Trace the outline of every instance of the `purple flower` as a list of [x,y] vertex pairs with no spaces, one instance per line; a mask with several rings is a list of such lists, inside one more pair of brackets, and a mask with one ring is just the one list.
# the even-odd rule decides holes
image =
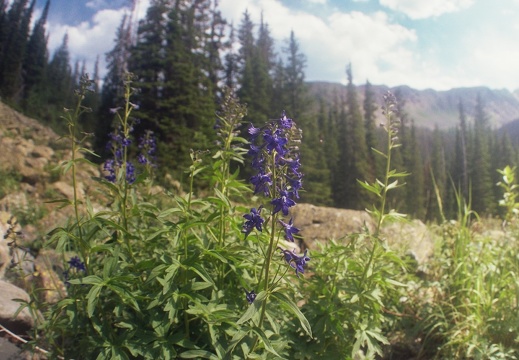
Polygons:
[[258,174],[251,177],[250,179],[251,185],[252,183],[255,187],[254,194],[258,194],[257,193],[262,191],[266,197],[267,196],[269,195],[269,188],[272,184],[271,174],[266,174],[258,173]]
[[275,214],[280,211],[282,211],[283,215],[287,216],[289,212],[289,208],[296,205],[296,203],[289,197],[289,193],[285,190],[281,190],[279,198],[273,199],[271,203],[274,207],[273,214]]
[[244,224],[243,227],[242,232],[245,233],[245,239],[255,227],[260,233],[262,230],[262,224],[264,223],[264,219],[262,218],[260,213],[262,209],[261,205],[258,209],[254,208],[252,208],[249,214],[245,214],[243,217],[247,220]]
[[280,126],[283,128],[287,129],[291,129],[293,124],[293,120],[289,118],[288,119],[284,110],[281,117],[279,120]]
[[112,159],[108,159],[104,164],[103,169],[108,172],[108,173],[109,174],[104,177],[109,181],[113,183],[115,183],[116,179],[115,171],[115,161]]
[[149,162],[145,155],[141,154],[140,153],[137,157],[138,162],[143,165],[145,165]]
[[251,123],[248,129],[248,133],[250,134],[252,139],[254,139],[258,136],[262,129],[254,127],[255,126]]
[[126,181],[130,184],[132,184],[135,180],[135,169],[134,165],[130,162],[126,162]]
[[131,143],[131,139],[127,138],[122,138],[121,143],[122,146],[124,147],[128,147]]
[[305,250],[304,254],[302,256],[298,256],[292,251],[279,248],[281,251],[285,261],[286,261],[288,265],[289,265],[296,270],[296,275],[299,276],[299,273],[304,274],[304,268],[306,265],[306,263],[311,260],[307,254],[308,250]]
[[249,304],[251,304],[253,303],[257,295],[254,290],[252,290],[249,292],[246,291],[248,290],[245,290],[247,302],[248,300]]
[[266,144],[266,148],[269,154],[270,154],[274,149],[279,156],[284,156],[288,150],[284,147],[288,142],[287,138],[282,136],[282,133],[280,129],[276,129],[273,133],[271,129],[267,129],[264,133],[263,137]]
[[294,238],[293,235],[299,233],[300,229],[296,228],[298,227],[293,226],[293,220],[292,217],[288,223],[286,223],[280,220],[279,221],[283,227],[284,229],[285,235],[285,239],[290,241],[294,242]]
[[68,262],[69,266],[70,264],[70,269],[75,269],[79,271],[86,271],[86,268],[84,263],[80,260],[78,256],[73,256]]

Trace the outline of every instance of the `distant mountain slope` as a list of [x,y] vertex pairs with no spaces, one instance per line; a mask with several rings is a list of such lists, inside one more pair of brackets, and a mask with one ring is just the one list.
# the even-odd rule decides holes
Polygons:
[[[394,92],[399,89],[406,101],[405,108],[411,119],[414,119],[416,125],[421,127],[434,128],[436,124],[441,128],[448,128],[456,126],[459,120],[458,103],[462,99],[469,122],[471,120],[478,94],[482,97],[490,123],[493,128],[499,128],[512,121],[519,118],[519,89],[513,92],[506,90],[493,90],[485,87],[457,88],[446,91],[436,91],[431,89],[421,90],[413,89],[407,86],[402,86],[391,88],[381,85],[371,85],[377,97],[379,106],[383,101],[382,95],[389,89]],[[333,103],[335,96],[344,96],[346,92],[346,86],[337,83],[317,82],[308,82],[310,95],[315,98],[324,98],[329,103]],[[364,96],[364,85],[356,87],[361,107]],[[382,116],[380,110],[378,115]]]

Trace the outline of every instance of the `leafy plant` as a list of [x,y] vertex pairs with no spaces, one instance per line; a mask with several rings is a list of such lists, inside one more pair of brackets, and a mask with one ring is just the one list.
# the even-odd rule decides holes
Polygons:
[[404,217],[403,215],[387,208],[387,192],[400,186],[398,181],[407,174],[392,169],[391,156],[395,148],[399,146],[397,141],[398,121],[395,115],[396,101],[392,93],[387,93],[384,98],[385,102],[384,113],[386,118],[387,148],[385,152],[375,150],[376,153],[384,158],[386,163],[385,178],[371,183],[359,181],[361,186],[376,196],[380,202],[370,210],[375,222],[375,228],[370,231],[367,226],[363,233],[351,235],[342,240],[347,244],[340,244],[334,241],[324,246],[319,254],[314,257],[315,263],[314,274],[300,291],[305,294],[305,303],[301,311],[308,317],[316,338],[295,349],[294,358],[306,359],[353,358],[363,355],[367,358],[374,358],[383,354],[382,345],[389,344],[383,330],[389,319],[386,313],[392,293],[404,285],[395,279],[401,271],[403,264],[399,257],[387,248],[381,234],[383,223]]

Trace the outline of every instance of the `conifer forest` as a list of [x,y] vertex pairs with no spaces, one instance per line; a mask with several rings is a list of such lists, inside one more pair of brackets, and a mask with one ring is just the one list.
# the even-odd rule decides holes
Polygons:
[[[441,359],[519,359],[518,275],[516,173],[519,144],[490,124],[483,97],[477,96],[473,110],[458,100],[458,121],[447,128],[419,128],[406,110],[406,97],[397,89],[380,98],[369,81],[355,86],[355,64],[344,62],[347,80],[344,91],[325,96],[312,90],[305,78],[306,60],[296,33],[287,27],[284,43],[276,45],[266,18],[255,24],[247,11],[236,25],[223,18],[216,0],[152,0],[143,20],[136,22],[128,12],[113,35],[113,48],[106,55],[106,72],[99,70],[100,63],[72,62],[67,35],[52,54],[48,49],[47,18],[53,3],[48,0],[42,13],[35,19],[35,0],[0,0],[0,101],[47,126],[70,141],[72,157],[64,167],[77,189],[76,169],[87,163],[105,172],[95,179],[103,190],[104,207],[100,210],[76,194],[62,205],[73,209],[70,222],[45,234],[47,245],[63,256],[66,297],[53,305],[22,301],[24,307],[42,312],[27,345],[48,350],[48,358],[121,359],[165,359],[188,358],[229,359]],[[323,244],[321,251],[288,247],[300,238],[298,225],[289,214],[298,203],[354,210],[368,210],[374,224],[371,229]],[[436,259],[424,270],[405,255],[387,249],[383,234],[384,225],[404,217],[423,221],[439,239]],[[480,219],[500,219],[507,241],[477,237],[470,225]],[[169,195],[154,199],[148,191],[152,183],[161,185]],[[405,352],[399,355],[395,345],[411,337]],[[10,232],[4,236],[16,248],[16,233]],[[171,187],[173,180],[183,191]]]

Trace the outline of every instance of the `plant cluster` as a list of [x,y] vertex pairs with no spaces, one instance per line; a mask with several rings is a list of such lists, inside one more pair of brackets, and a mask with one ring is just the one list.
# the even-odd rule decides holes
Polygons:
[[[238,136],[245,110],[230,91],[226,92],[217,120],[218,149],[211,156],[206,152],[191,152],[192,165],[186,170],[190,186],[186,194],[165,193],[155,197],[147,191],[151,185],[150,172],[157,145],[149,132],[135,142],[132,131],[132,78],[127,76],[125,86],[125,104],[115,112],[116,128],[109,144],[113,157],[104,163],[104,176],[96,179],[100,191],[109,199],[107,208],[95,210],[88,196],[81,198],[76,189],[72,200],[54,200],[74,209],[74,217],[67,226],[54,228],[47,244],[63,256],[63,278],[67,294],[55,304],[24,303],[24,307],[41,310],[44,317],[38,317],[32,346],[47,348],[53,357],[97,359],[160,358],[256,358],[289,357],[291,346],[285,334],[295,326],[311,337],[310,325],[296,304],[301,295],[296,291],[309,259],[308,252],[300,255],[284,247],[293,242],[298,232],[292,221],[284,219],[301,189],[301,175],[297,150],[300,134],[293,121],[284,115],[250,136],[263,143],[252,144],[250,151],[243,147],[249,141]],[[79,138],[78,121],[87,109],[81,104],[92,83],[85,77],[77,94],[77,105],[66,113],[72,158],[61,166],[64,171],[70,171],[74,189],[77,188],[76,169],[89,161],[79,153],[93,154],[82,145],[86,138]],[[233,162],[244,163],[248,152],[252,155],[254,166],[270,175],[270,180],[263,183],[261,192],[270,198],[270,202],[250,211],[234,203],[248,201],[250,188],[238,178],[238,171],[231,172]],[[203,177],[213,188],[212,194],[198,197],[193,187],[196,177]]]
[[[386,149],[374,151],[384,165],[383,177],[357,183],[375,199],[369,211],[374,221],[363,232],[332,240],[310,255],[308,249],[301,249],[300,231],[291,214],[303,185],[303,170],[299,153],[302,135],[295,122],[285,114],[260,126],[250,124],[246,130],[249,140],[240,136],[246,109],[229,89],[223,95],[221,111],[217,113],[215,151],[191,151],[191,164],[186,170],[188,185],[187,193],[150,193],[157,145],[151,132],[135,140],[132,95],[132,76],[126,76],[123,107],[114,110],[117,124],[108,144],[112,157],[105,162],[103,176],[96,179],[107,203],[106,208],[94,209],[88,194],[82,198],[77,191],[77,168],[90,162],[81,154],[96,155],[86,148],[77,123],[88,109],[82,104],[93,83],[83,76],[75,107],[65,113],[73,157],[61,165],[64,172],[70,171],[75,194],[72,200],[54,200],[74,209],[68,225],[54,229],[45,245],[62,255],[65,292],[59,302],[44,305],[36,298],[21,305],[35,314],[36,327],[30,344],[35,351],[48,348],[50,357],[61,358],[109,359],[152,358],[262,359],[279,358],[310,359],[392,357],[391,336],[400,331],[414,337],[418,357],[516,359],[517,317],[509,314],[517,305],[518,253],[506,245],[516,243],[515,214],[517,206],[514,168],[500,170],[507,231],[503,240],[474,235],[469,224],[475,214],[459,195],[459,220],[442,225],[444,237],[439,260],[432,265],[428,277],[420,279],[407,272],[403,259],[387,247],[382,229],[385,223],[405,217],[394,210],[388,196],[402,185],[407,173],[395,170],[394,155],[400,145],[396,98],[389,92],[384,98]],[[251,164],[250,186],[240,179],[236,164]],[[196,193],[194,184],[200,178],[212,189],[204,194]],[[239,204],[255,203],[254,208]]]

